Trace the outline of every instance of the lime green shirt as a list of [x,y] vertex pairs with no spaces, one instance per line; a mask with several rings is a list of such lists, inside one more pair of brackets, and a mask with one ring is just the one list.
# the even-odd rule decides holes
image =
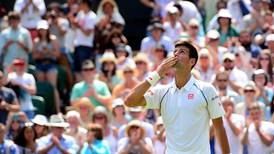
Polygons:
[[[81,97],[83,97],[84,93],[89,89],[89,85],[85,82],[83,81],[80,82],[75,84],[73,87],[71,95],[70,100],[73,101]],[[104,82],[98,80],[94,80],[92,85],[97,94],[101,95],[102,96],[111,96],[111,94],[107,86]],[[94,106],[104,106],[103,103],[102,103],[97,100],[92,96],[89,97],[89,98],[91,102],[92,102]]]

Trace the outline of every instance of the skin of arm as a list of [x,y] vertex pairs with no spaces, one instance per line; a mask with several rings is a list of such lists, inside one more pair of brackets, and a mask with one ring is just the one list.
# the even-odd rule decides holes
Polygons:
[[212,119],[212,120],[214,128],[214,131],[217,138],[220,144],[222,151],[223,154],[228,154],[230,153],[230,149],[226,133],[225,129],[223,125],[223,122],[222,117],[218,117],[220,118]]
[[38,154],[45,154],[49,152],[51,148],[52,149],[54,146],[54,144],[52,143],[47,146],[37,151]]

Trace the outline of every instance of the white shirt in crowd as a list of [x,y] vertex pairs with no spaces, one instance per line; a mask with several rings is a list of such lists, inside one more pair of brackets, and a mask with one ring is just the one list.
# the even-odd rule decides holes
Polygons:
[[[96,15],[93,11],[89,11],[86,15],[84,12],[85,11],[80,11],[77,16],[77,21],[79,25],[83,27],[83,28],[87,30],[88,29],[94,30],[96,23]],[[94,32],[93,32],[89,35],[88,36],[83,33],[79,28],[77,28],[76,33],[75,42],[75,46],[80,46],[80,45],[84,46],[93,47]]]
[[[25,73],[21,76],[19,76],[14,72],[8,74],[8,80],[11,81],[16,81],[18,83],[22,83],[20,84],[31,86],[35,86],[36,83],[34,78],[32,74],[28,73]],[[25,90],[21,88],[20,91],[20,97],[18,98],[20,102],[20,106],[22,111],[30,111],[35,109],[32,103],[32,101],[31,94]]]
[[[14,11],[18,12],[21,16],[21,23],[23,27],[30,29],[35,29],[37,26],[38,21],[42,20],[41,19],[41,16],[45,14],[46,9],[44,0],[32,0],[32,2],[34,3],[28,6],[27,11],[24,12],[22,11],[24,7],[28,4],[30,0],[16,0],[15,4],[14,5]],[[35,5],[38,9],[38,11],[35,10],[33,4]]]
[[[227,136],[229,143],[230,148],[230,152],[233,154],[242,154],[243,152],[243,147],[240,139],[240,135],[238,136],[235,135],[232,130],[226,118],[223,118],[223,121]],[[236,125],[236,127],[241,127],[242,129],[245,124],[245,120],[243,116],[238,114],[234,114],[234,112],[231,116],[231,119],[232,123]],[[215,152],[216,154],[220,154],[222,153],[221,150],[220,145],[218,141],[219,140],[216,140],[215,145]]]
[[[224,115],[224,111],[222,106],[220,103],[216,90],[211,84],[196,80],[192,75],[190,79],[185,86],[180,89],[177,88],[174,82],[167,86],[157,86],[151,89],[145,94],[146,104],[146,108],[160,109],[166,131],[166,136],[167,138],[166,143],[167,147],[166,154],[182,154],[197,153],[210,154],[209,135],[209,123],[210,119],[218,118]],[[166,92],[166,95],[163,99],[163,97]],[[161,105],[159,104],[162,99]]]
[[165,22],[164,25],[163,24],[165,30],[164,35],[168,36],[172,41],[173,42],[177,41],[180,37],[181,33],[182,35],[183,29],[183,28],[181,24],[177,21],[175,24],[175,25],[173,28],[170,22]]
[[152,36],[145,37],[142,41],[141,43],[141,47],[140,51],[145,53],[148,54],[150,60],[153,60],[153,52],[157,44],[160,44],[164,46],[168,53],[171,53],[174,49],[174,45],[172,41],[169,37],[163,35],[160,40],[159,42],[156,42],[153,38]]
[[[248,150],[249,154],[269,154],[269,151],[270,147],[268,147],[263,143],[258,134],[256,131],[254,124],[253,123],[249,126],[248,139]],[[274,136],[274,124],[270,122],[264,121],[261,122],[260,130],[264,133]]]

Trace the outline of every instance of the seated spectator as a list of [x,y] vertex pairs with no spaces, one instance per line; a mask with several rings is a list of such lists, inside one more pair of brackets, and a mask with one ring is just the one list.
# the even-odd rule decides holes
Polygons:
[[85,140],[86,140],[87,130],[79,125],[83,122],[81,122],[80,114],[76,111],[68,111],[66,114],[66,120],[69,124],[69,127],[65,130],[65,134],[66,134],[73,137],[76,142],[76,144],[80,147],[82,147]]
[[201,28],[200,25],[199,21],[195,18],[192,18],[188,23],[188,28],[187,33],[189,37],[189,40],[193,42],[196,47],[200,48],[205,46],[205,41],[204,37],[199,35],[199,28]]
[[88,97],[90,100],[93,106],[98,106],[102,105],[105,106],[110,109],[111,108],[110,104],[111,100],[111,94],[106,84],[103,82],[96,79],[95,80],[96,72],[95,67],[92,61],[90,60],[85,60],[82,65],[82,69],[83,81],[77,83],[73,86],[70,99],[72,105],[81,98],[84,97]]
[[[145,136],[149,138],[152,138],[154,134],[153,125],[147,122],[143,121],[144,117],[144,110],[143,108],[139,106],[140,107],[131,107],[128,109],[129,113],[130,117],[131,115],[131,120],[136,120],[141,121],[141,123],[144,128],[146,132]],[[120,139],[124,137],[125,137],[125,135],[127,124],[123,125],[119,128],[118,134],[118,138]]]
[[105,52],[100,60],[101,64],[101,69],[100,67],[101,72],[99,74],[99,80],[106,83],[107,84],[110,91],[112,91],[115,86],[121,82],[121,79],[118,77],[116,69],[116,64],[117,60],[115,56],[112,52]]
[[[246,84],[244,88],[240,90],[242,95],[244,96],[244,98],[243,102],[238,103],[235,107],[235,111],[236,113],[241,115],[245,117],[249,115],[250,114],[248,108],[255,102],[256,102],[260,105],[261,108],[264,112],[265,108],[265,104],[261,102],[257,102],[257,98],[258,98],[260,91],[259,93],[259,89],[258,89],[253,81],[249,81],[248,84]],[[261,113],[263,114],[265,112]]]
[[197,70],[200,72],[201,80],[206,82],[210,82],[215,74],[215,71],[214,71],[212,58],[210,54],[208,49],[204,48],[199,51],[199,57],[198,61]]
[[15,93],[12,89],[4,87],[4,83],[5,79],[4,75],[2,71],[0,71],[0,123],[5,124],[8,116],[10,112],[15,112],[19,111],[20,107],[18,100]]
[[112,119],[111,124],[115,127],[119,129],[121,126],[128,123],[128,119],[126,111],[124,104],[124,100],[120,98],[117,98],[113,100],[112,105]]
[[28,119],[27,119],[26,115],[22,112],[14,112],[16,113],[9,114],[8,120],[7,121],[7,125],[6,123],[7,127],[8,131],[7,130],[7,135],[6,135],[8,139],[14,140],[19,134],[20,131],[25,122],[27,122]]
[[1,153],[5,154],[8,153],[13,154],[18,153],[18,148],[15,143],[11,140],[9,140],[5,138],[7,130],[6,129],[5,125],[1,123],[0,124],[0,141]]
[[242,143],[248,145],[248,153],[254,154],[259,153],[264,154],[268,154],[269,152],[269,146],[273,143],[274,135],[274,127],[273,123],[265,121],[262,118],[263,111],[258,103],[254,103],[248,108],[250,115],[249,113],[248,119],[250,120],[246,120],[246,128],[244,129],[244,133],[242,139]]
[[159,154],[163,154],[165,153],[166,143],[166,134],[165,129],[163,123],[162,117],[158,117],[156,123],[154,125],[154,133],[155,133],[152,139],[153,143],[153,148],[154,146],[155,153]]
[[131,47],[128,45],[122,44],[118,44],[116,47],[115,53],[117,60],[116,67],[117,65],[117,70],[121,70],[124,66],[125,65],[133,65],[135,64],[132,58],[132,53],[133,55]]
[[65,130],[69,125],[69,124],[65,122],[61,115],[51,115],[49,122],[49,124],[48,124],[51,129],[51,133],[46,136],[42,137],[41,138],[37,140],[37,153],[57,154],[66,153],[76,153],[78,149],[78,146],[75,141],[72,137],[64,134]]
[[163,60],[167,58],[168,54],[168,52],[164,46],[165,45],[159,44],[157,44],[153,50],[152,52],[154,59],[152,63],[153,64],[151,70],[152,68],[151,72],[152,71],[156,70],[158,66],[162,63]]
[[33,126],[35,133],[37,139],[38,139],[42,137],[47,135],[48,133],[48,122],[47,118],[43,115],[38,114],[32,119],[31,120],[32,124],[33,122]]
[[[235,103],[233,98],[228,96],[224,96],[222,97],[221,98],[221,102],[223,106],[226,113],[225,116],[225,118],[223,118],[225,130],[226,130],[226,134],[227,134],[231,152],[237,154],[243,153],[243,147],[240,139],[240,135],[242,134],[245,123],[245,120],[243,116],[238,114],[235,114],[234,111],[234,105]],[[221,150],[219,142],[216,139],[215,146],[215,153],[217,154],[221,154]]]
[[130,65],[126,64],[128,65],[124,65],[122,72],[123,78],[123,82],[117,85],[113,88],[113,90],[112,94],[113,98],[125,98],[125,97],[130,91],[132,89],[136,86],[138,82],[134,75],[134,72],[135,66]]
[[1,30],[0,45],[0,51],[2,58],[1,66],[5,73],[12,71],[10,67],[12,63],[15,58],[22,58],[26,60],[27,63],[29,58],[28,56],[32,49],[32,42],[30,34],[27,29],[23,28],[20,24],[20,14],[15,12],[10,12],[8,16],[8,19],[9,27],[8,27],[2,31]]
[[137,120],[133,120],[127,125],[125,133],[126,135],[127,136],[119,140],[118,147],[118,154],[129,153],[152,153],[153,151],[153,146],[152,142],[150,138],[146,137],[145,133],[146,133],[145,129],[142,124],[141,121]]
[[32,119],[34,116],[34,109],[35,109],[32,103],[32,96],[30,95],[34,95],[36,92],[36,88],[35,79],[32,74],[26,72],[26,69],[27,65],[24,59],[22,59],[18,58],[13,61],[13,67],[15,71],[8,74],[8,80],[10,83],[12,87],[20,88],[18,90],[18,98],[20,103],[21,111],[25,112],[26,116],[27,114],[28,119]]
[[269,83],[267,83],[270,88],[273,84],[274,79],[273,76],[273,64],[270,50],[269,50],[265,49],[267,50],[262,50],[259,55],[258,58],[258,67],[259,69],[263,69],[266,72],[269,79]]
[[240,43],[248,53],[250,53],[252,58],[257,58],[258,54],[259,55],[261,48],[252,42],[253,41],[252,38],[253,40],[251,33],[247,30],[242,30],[239,35],[239,41]]
[[109,48],[113,50],[114,51],[115,51],[117,46],[120,44],[128,44],[128,41],[126,37],[121,33],[116,31],[113,31],[109,33],[108,36],[105,41],[106,41],[105,48]]
[[136,75],[137,80],[141,82],[142,81],[147,77],[148,73],[150,70],[151,65],[150,65],[151,63],[149,62],[147,54],[143,53],[137,53],[137,55],[133,58],[135,62],[136,68],[136,73],[135,77]]
[[117,128],[111,125],[111,121],[110,116],[108,113],[108,112],[105,107],[101,106],[97,106],[94,111],[94,113],[92,116],[92,121],[93,123],[101,125],[103,132],[103,139],[108,143],[111,153],[115,153],[117,150],[118,135]]
[[36,136],[35,131],[33,127],[33,123],[28,122],[27,121],[21,129],[17,137],[15,137],[14,142],[18,146],[19,152],[20,153],[25,154],[23,153],[31,154],[35,154],[37,145],[35,141],[36,140]]
[[148,31],[151,32],[151,35],[144,38],[143,39],[141,43],[140,52],[144,52],[144,53],[148,54],[149,60],[151,60],[154,62],[153,56],[153,52],[156,45],[160,43],[160,44],[164,45],[164,46],[168,53],[172,52],[174,49],[173,43],[171,39],[163,34],[164,32],[164,28],[162,24],[158,22],[155,22],[148,27]]
[[49,81],[54,88],[55,102],[55,108],[57,113],[61,112],[60,111],[60,99],[59,94],[57,90],[57,68],[56,64],[57,60],[60,55],[60,49],[59,42],[56,36],[50,34],[49,29],[49,25],[47,21],[45,20],[40,20],[37,26],[38,32],[38,36],[34,41],[34,46],[32,56],[37,70],[36,75],[38,81]]
[[104,139],[103,141],[103,129],[101,125],[97,124],[90,123],[87,128],[88,132],[87,133],[87,139],[85,143],[84,144],[83,148],[82,148],[80,153],[83,154],[110,154],[111,152],[109,147],[107,143]]

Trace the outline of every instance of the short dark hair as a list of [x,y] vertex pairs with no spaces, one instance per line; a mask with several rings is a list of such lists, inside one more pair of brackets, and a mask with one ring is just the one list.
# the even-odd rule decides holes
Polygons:
[[193,68],[196,64],[198,60],[198,52],[194,45],[190,44],[192,43],[184,40],[179,40],[175,42],[175,48],[180,47],[185,47],[189,49],[189,56],[190,58],[194,58],[195,60],[195,64],[191,67]]
[[20,16],[19,13],[15,12],[16,11],[12,11],[8,13],[8,20],[15,19],[16,19],[20,20]]
[[90,10],[92,6],[92,1],[90,0],[81,0],[80,3],[82,3],[86,4],[89,8]]

